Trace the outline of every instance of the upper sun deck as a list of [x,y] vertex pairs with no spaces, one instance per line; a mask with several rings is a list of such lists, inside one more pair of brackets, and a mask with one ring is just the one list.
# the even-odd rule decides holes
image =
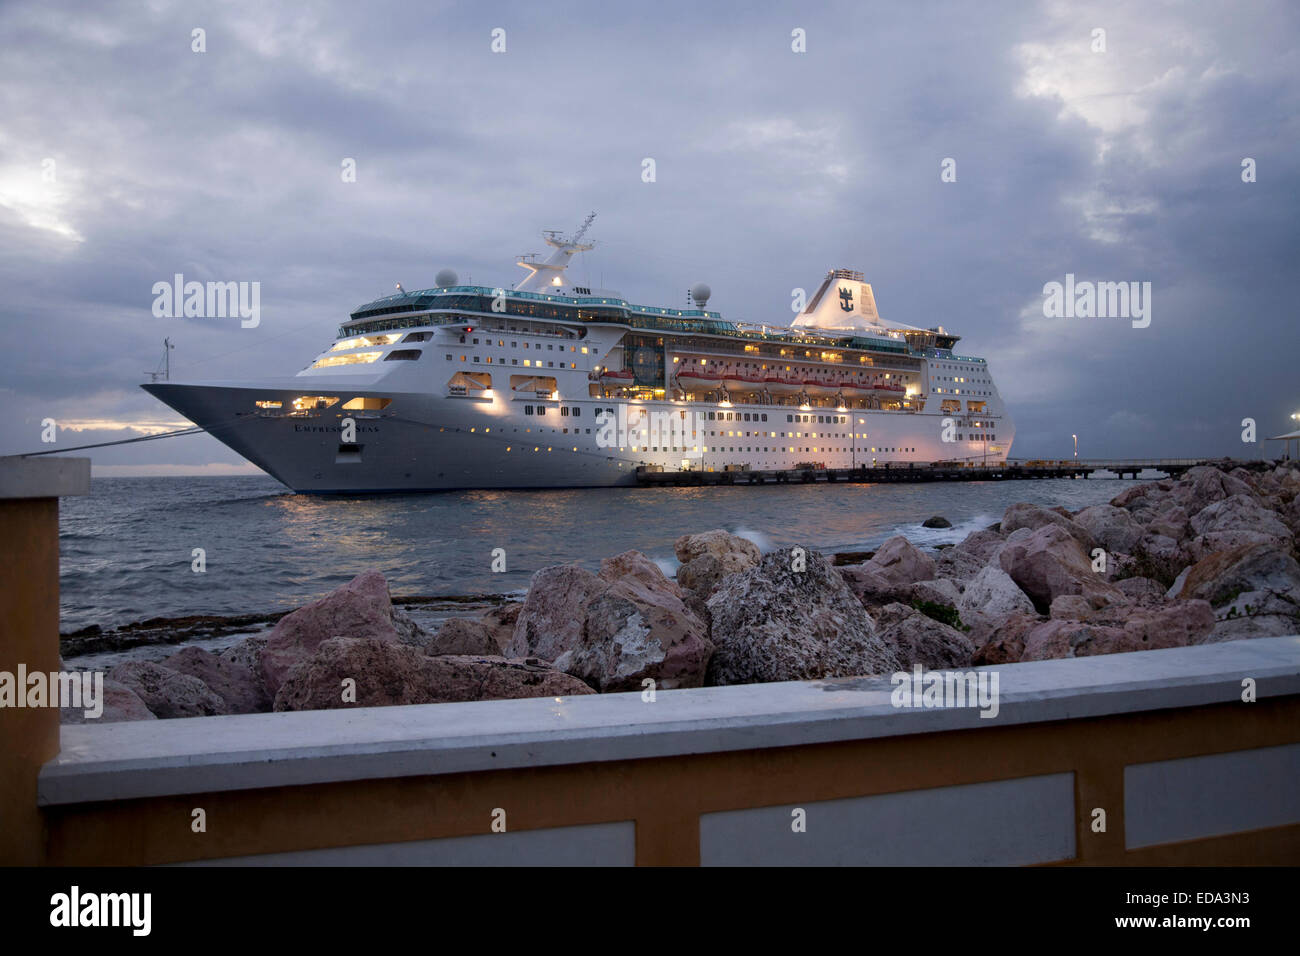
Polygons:
[[[459,285],[391,294],[356,308],[339,330],[339,338],[393,329],[448,323],[447,317],[417,313],[464,313],[586,323],[605,323],[675,334],[704,334],[749,340],[917,355],[948,353],[960,336],[930,330],[898,329],[866,334],[834,335],[816,331],[725,321],[719,312],[697,309],[679,309],[644,306],[606,295],[577,295],[523,291],[477,286]],[[504,301],[495,309],[492,304],[503,297]]]
[[721,329],[731,329],[733,324],[722,319],[721,313],[695,309],[671,309],[637,305],[620,298],[598,295],[572,295],[511,290],[489,287],[459,285],[409,292],[399,292],[373,301],[357,308],[349,315],[352,321],[375,316],[400,312],[463,307],[447,299],[459,296],[494,299],[503,294],[507,300],[521,300],[598,310],[603,314],[615,315],[619,313],[694,319],[716,322]]

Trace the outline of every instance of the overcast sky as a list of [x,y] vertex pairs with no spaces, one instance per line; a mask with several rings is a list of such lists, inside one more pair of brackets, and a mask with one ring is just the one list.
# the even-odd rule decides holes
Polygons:
[[[1261,437],[1287,431],[1300,404],[1295,283],[1300,255],[1300,33],[1296,3],[858,3],[448,4],[421,2],[213,3],[9,2],[0,7],[0,320],[4,333],[0,454],[39,449],[42,419],[60,421],[59,445],[111,440],[182,422],[138,387],[171,336],[173,380],[278,377],[304,367],[355,307],[394,289],[428,287],[443,266],[479,284],[512,285],[521,274],[512,257],[543,249],[539,229],[573,229],[594,209],[596,246],[569,271],[643,304],[679,305],[692,282],[707,281],[725,318],[788,325],[792,288],[814,289],[829,267],[863,270],[885,320],[961,333],[957,352],[986,357],[1019,429],[1013,455],[1067,457],[1077,432],[1081,457],[1261,455],[1241,440],[1242,418],[1256,419]],[[93,451],[97,474],[256,472],[240,457],[205,435]],[[154,318],[152,286],[180,271],[187,279],[261,282],[261,321]],[[1043,318],[1043,286],[1070,273],[1082,280],[1151,282],[1153,311],[1147,329],[1120,318]],[[943,159],[956,160],[956,182],[941,182]],[[505,53],[491,52],[493,28],[505,29]],[[655,159],[657,182],[642,182],[644,158]],[[1257,182],[1241,181],[1245,157],[1255,160]],[[356,160],[356,183],[341,180],[344,159]],[[192,52],[194,29],[205,30],[206,53]],[[806,53],[792,52],[794,29],[806,32]]]

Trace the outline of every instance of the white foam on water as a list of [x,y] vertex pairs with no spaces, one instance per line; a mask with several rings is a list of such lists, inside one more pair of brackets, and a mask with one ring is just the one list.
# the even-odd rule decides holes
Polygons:
[[921,522],[898,525],[881,539],[876,545],[895,535],[902,535],[911,543],[920,548],[933,548],[941,544],[958,544],[971,534],[985,529],[999,521],[1001,517],[981,514],[956,524],[949,528],[925,528]]
[[749,541],[757,546],[762,553],[766,553],[772,550],[772,544],[770,538],[763,532],[742,528],[738,528],[730,533]]
[[651,557],[651,559],[666,577],[670,579],[674,579],[680,563],[674,558]]

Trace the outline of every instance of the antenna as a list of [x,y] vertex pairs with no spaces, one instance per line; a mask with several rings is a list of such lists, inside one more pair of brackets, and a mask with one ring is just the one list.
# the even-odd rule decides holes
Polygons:
[[596,217],[595,211],[589,213],[576,233],[571,238],[566,238],[560,230],[543,230],[542,234],[553,244],[561,246],[578,246]]
[[582,225],[578,231],[574,236],[572,240],[574,244],[578,243],[586,233],[596,216],[596,212],[592,211],[585,219]]
[[175,345],[171,344],[169,338],[165,338],[163,343],[164,347],[164,352],[163,361],[159,363],[161,368],[147,373],[150,377],[152,382],[165,381],[169,381],[170,375],[170,351],[175,349]]

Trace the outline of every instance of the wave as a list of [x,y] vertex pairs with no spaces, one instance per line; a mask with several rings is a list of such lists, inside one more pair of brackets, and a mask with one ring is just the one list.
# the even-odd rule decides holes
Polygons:
[[985,529],[999,521],[1001,516],[981,514],[954,524],[949,528],[925,528],[921,522],[902,524],[896,526],[874,543],[878,545],[894,535],[902,535],[916,547],[933,549],[939,545],[959,543],[971,534]]

